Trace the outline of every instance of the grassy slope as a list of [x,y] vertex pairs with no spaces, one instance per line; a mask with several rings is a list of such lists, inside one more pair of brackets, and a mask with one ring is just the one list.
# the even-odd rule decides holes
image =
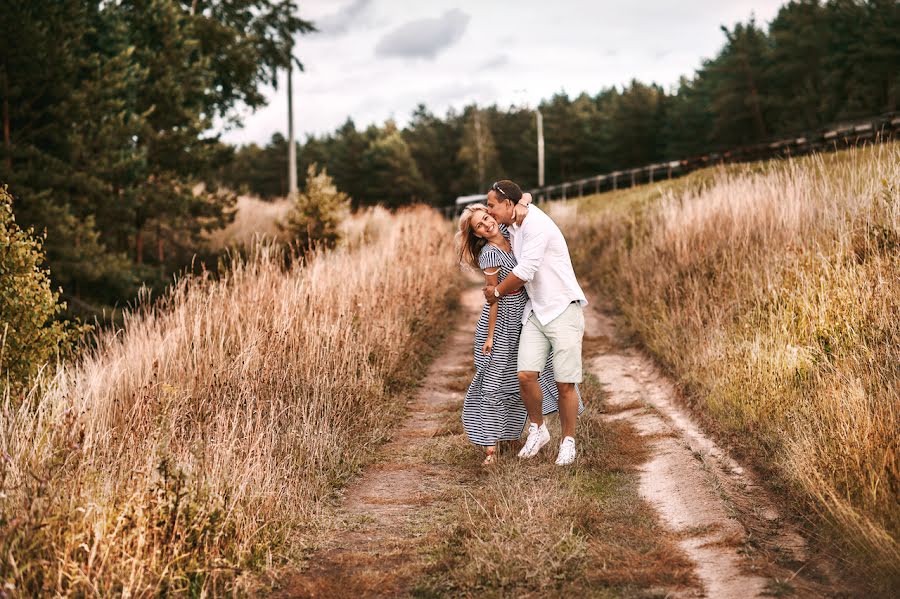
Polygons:
[[795,501],[798,514],[813,509],[819,530],[828,530],[863,576],[874,576],[873,590],[887,592],[900,579],[898,437],[900,426],[900,177],[900,143],[815,157],[704,170],[681,179],[590,197],[555,207],[554,215],[568,233],[577,272],[599,284],[645,346],[676,375],[683,388],[708,419],[775,476]]
[[25,406],[0,406],[0,595],[148,595],[162,592],[224,594],[234,587],[236,573],[289,559],[319,534],[321,505],[339,484],[372,457],[371,445],[385,438],[402,406],[391,393],[413,382],[409,373],[420,373],[430,345],[439,341],[455,290],[457,271],[446,250],[451,230],[435,212],[419,208],[387,219],[378,211],[355,227],[349,246],[285,268],[280,251],[261,246],[217,280],[198,278],[183,280],[163,302],[128,317],[123,331],[105,333],[80,362],[63,368],[35,389]]

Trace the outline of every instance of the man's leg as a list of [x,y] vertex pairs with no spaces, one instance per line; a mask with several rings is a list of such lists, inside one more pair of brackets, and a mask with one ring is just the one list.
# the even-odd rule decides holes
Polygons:
[[539,374],[546,364],[550,349],[550,342],[541,329],[540,325],[535,316],[531,315],[528,320],[523,326],[519,341],[518,362],[517,367],[521,396],[529,416],[531,423],[528,428],[528,436],[525,444],[519,454],[520,458],[531,458],[549,441],[550,436],[543,421],[543,394],[538,379]]
[[556,383],[559,394],[559,401],[558,399],[560,420],[563,437],[575,437],[578,411],[578,396],[575,387],[575,383],[566,383],[558,382]]
[[529,421],[534,423],[540,426],[543,422],[543,415],[542,406],[543,400],[542,391],[538,379],[540,373],[533,371],[519,371],[518,376],[522,400],[528,413]]
[[574,442],[578,411],[578,399],[575,384],[582,381],[582,369],[581,354],[584,329],[584,317],[582,307],[576,303],[572,303],[562,314],[544,327],[553,349],[553,358],[554,374],[559,394],[559,412],[563,438],[556,464],[560,465],[572,464],[576,455]]
[[535,315],[531,314],[525,323],[520,334],[517,361],[517,371],[522,399],[528,413],[530,421],[540,426],[543,422],[543,395],[538,379],[541,370],[545,367],[551,347],[551,341],[544,333],[540,324]]

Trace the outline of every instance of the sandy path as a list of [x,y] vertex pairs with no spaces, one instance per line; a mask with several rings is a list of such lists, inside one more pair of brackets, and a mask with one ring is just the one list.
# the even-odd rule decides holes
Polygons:
[[[627,420],[648,441],[651,457],[640,472],[640,494],[657,509],[666,526],[679,535],[681,547],[696,564],[696,572],[703,585],[703,596],[726,599],[768,596],[792,589],[796,596],[824,596],[830,594],[827,588],[797,572],[817,570],[816,578],[822,579],[823,564],[810,565],[805,541],[793,526],[782,517],[775,501],[753,479],[751,475],[701,431],[687,411],[677,404],[674,387],[644,354],[622,343],[611,320],[596,309],[589,309],[586,315],[586,343],[601,346],[601,351],[586,364],[599,379],[608,393],[605,420]],[[681,596],[697,596],[689,591]]]
[[455,326],[428,371],[423,383],[409,403],[408,417],[401,423],[391,440],[379,449],[376,463],[345,490],[345,498],[336,517],[350,524],[337,534],[329,546],[310,558],[308,571],[289,576],[277,597],[348,597],[405,596],[424,565],[417,557],[421,547],[435,545],[438,532],[429,526],[452,498],[469,484],[472,473],[451,465],[437,465],[428,462],[423,454],[423,441],[443,434],[448,410],[457,411],[461,394],[459,387],[460,373],[471,374],[472,330],[484,300],[480,288],[469,288],[462,293],[460,310],[454,317]]

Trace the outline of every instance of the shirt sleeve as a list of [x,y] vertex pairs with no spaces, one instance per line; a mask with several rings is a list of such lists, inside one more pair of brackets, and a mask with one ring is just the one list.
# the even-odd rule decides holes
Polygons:
[[501,263],[499,254],[494,249],[492,246],[485,246],[482,250],[479,256],[479,265],[482,270],[493,269],[499,267]]
[[521,280],[526,282],[530,282],[541,265],[545,256],[549,239],[546,230],[541,227],[529,227],[521,231],[522,252],[519,257],[517,266],[513,269],[512,273]]

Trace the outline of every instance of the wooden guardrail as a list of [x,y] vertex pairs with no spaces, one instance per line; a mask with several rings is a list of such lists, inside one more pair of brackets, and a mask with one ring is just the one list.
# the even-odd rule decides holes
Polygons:
[[[770,158],[795,156],[824,151],[833,151],[866,143],[878,143],[900,138],[900,112],[892,112],[872,117],[844,122],[807,133],[766,142],[744,146],[721,152],[712,152],[678,160],[652,164],[537,188],[528,189],[538,202],[584,196],[586,192],[594,194],[680,176],[701,168],[717,164],[752,161]],[[486,194],[474,194],[467,196],[460,196],[453,205],[443,208],[447,218],[459,213],[465,204],[486,200]]]

